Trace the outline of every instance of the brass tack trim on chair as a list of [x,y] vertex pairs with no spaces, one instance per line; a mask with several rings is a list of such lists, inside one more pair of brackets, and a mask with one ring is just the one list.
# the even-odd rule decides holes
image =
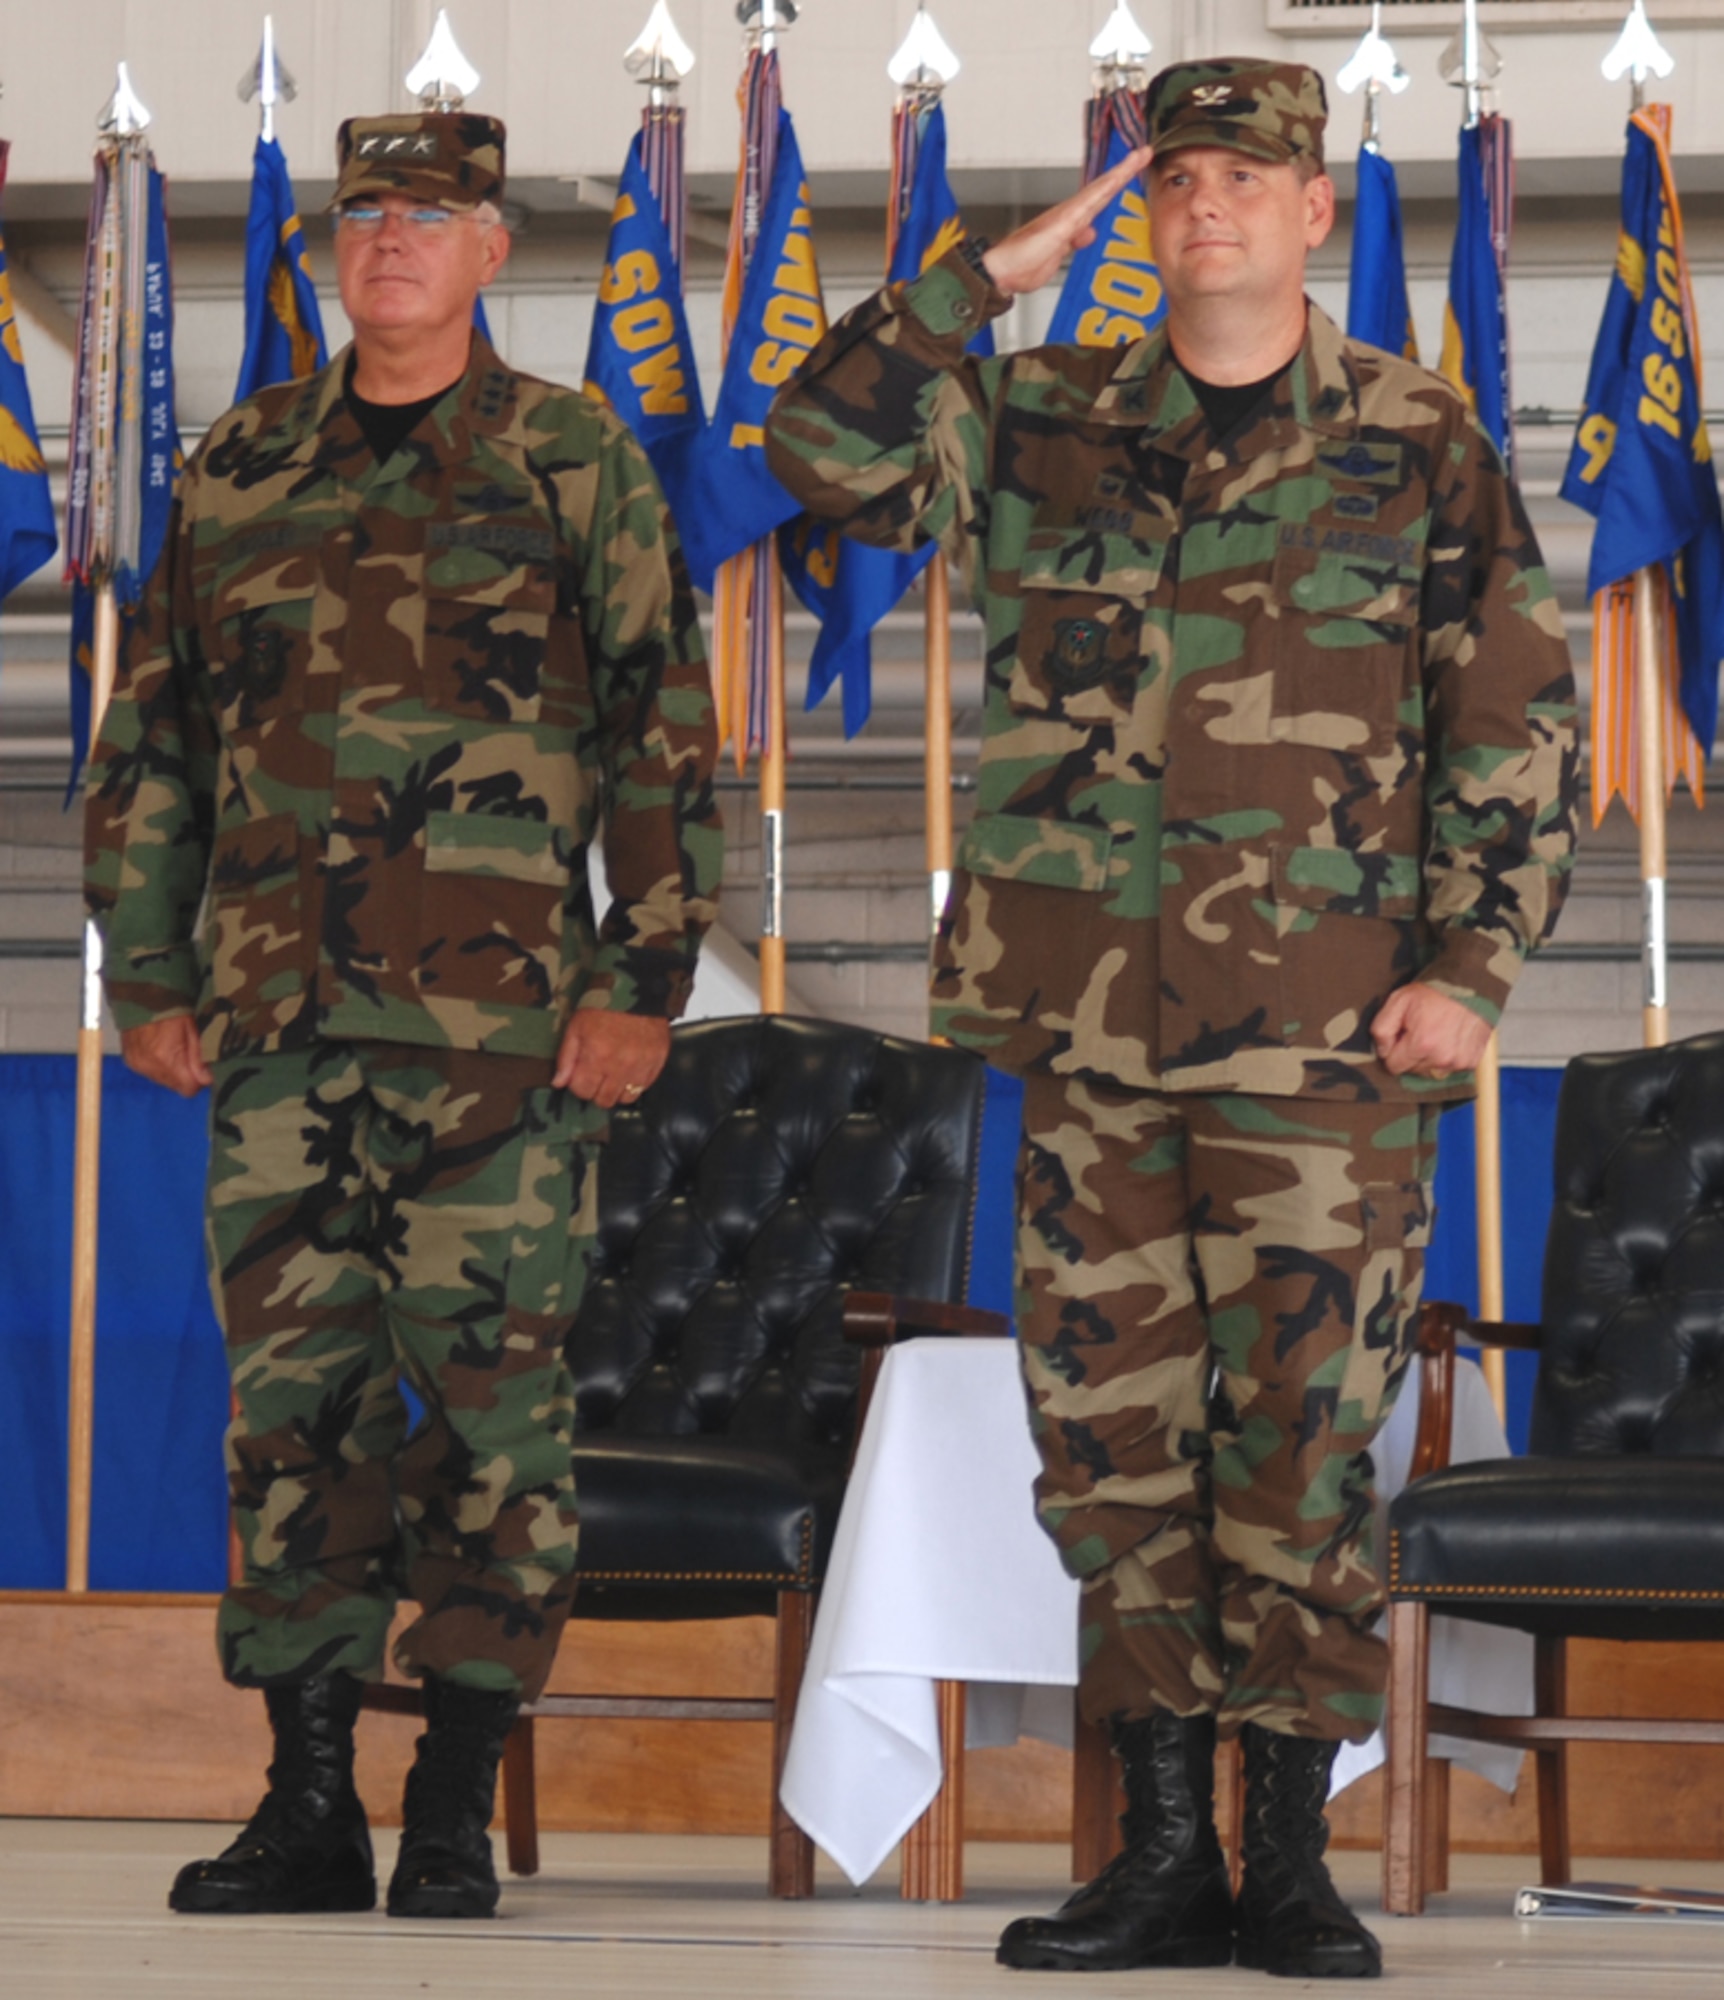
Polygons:
[[807,1588],[813,1586],[812,1563],[813,1520],[811,1514],[805,1514],[801,1526],[801,1551],[797,1568],[793,1571],[741,1572],[686,1571],[670,1572],[637,1570],[625,1571],[577,1570],[577,1578],[580,1583],[621,1582],[703,1582],[785,1584]]
[[801,1581],[801,1571],[748,1572],[726,1571],[662,1571],[630,1570],[626,1571],[578,1571],[578,1581],[583,1584],[614,1581],[633,1582],[673,1582],[773,1583]]
[[[1578,1588],[1569,1586],[1543,1586],[1501,1583],[1492,1585],[1444,1584],[1420,1584],[1409,1589],[1409,1596],[1428,1597],[1447,1595],[1475,1598],[1524,1597],[1563,1598],[1585,1603],[1605,1599],[1658,1602],[1693,1601],[1724,1602],[1724,1590],[1654,1590],[1623,1587]],[[1399,1532],[1391,1529],[1389,1587],[1392,1592],[1402,1587]]]

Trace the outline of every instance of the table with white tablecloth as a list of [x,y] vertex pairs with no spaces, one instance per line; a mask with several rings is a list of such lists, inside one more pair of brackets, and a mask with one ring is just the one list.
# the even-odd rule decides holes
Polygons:
[[[1077,1590],[1033,1516],[1031,1488],[1037,1469],[1013,1341],[918,1339],[892,1349],[884,1362],[840,1519],[781,1785],[785,1808],[855,1883],[869,1878],[928,1807],[943,1781],[936,1684],[944,1679],[968,1684],[966,1741],[970,1748],[1009,1743],[1024,1734],[1070,1744],[1077,1673]],[[1433,1620],[1431,1700],[1513,1714],[1532,1712],[1532,1644],[1520,1632]],[[1455,1461],[1505,1455],[1505,1437],[1479,1370],[1464,1360],[1456,1370]],[[1417,1377],[1408,1386],[1375,1448],[1380,1498],[1385,1501],[1404,1484],[1417,1426]],[[1435,1738],[1433,1750],[1511,1789],[1521,1752]],[[1341,1750],[1334,1775],[1337,1790],[1382,1762],[1381,1738]]]

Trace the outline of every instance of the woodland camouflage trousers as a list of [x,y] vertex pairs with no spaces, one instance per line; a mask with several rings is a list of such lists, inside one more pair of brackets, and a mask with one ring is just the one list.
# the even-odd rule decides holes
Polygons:
[[1387,1653],[1370,1628],[1384,1601],[1374,1564],[1372,1442],[1395,1400],[1409,1355],[1430,1221],[1437,1109],[1230,1095],[1159,1095],[1034,1074],[1026,1078],[1019,1176],[1017,1311],[1033,1429],[1042,1461],[1036,1504],[1068,1570],[1082,1582],[1080,1695],[1086,1715],[1217,1712],[1224,1735],[1251,1721],[1281,1732],[1363,1741],[1381,1720]]
[[[573,1392],[561,1346],[578,1299],[597,1195],[590,1107],[548,1087],[545,1060],[364,1042],[322,1042],[306,1052],[224,1060],[215,1066],[207,1230],[212,1288],[227,1342],[236,1412],[226,1442],[230,1497],[244,1571],[223,1598],[217,1630],[225,1675],[239,1685],[268,1686],[339,1668],[365,1679],[378,1675],[396,1599],[405,1591],[422,1609],[395,1647],[403,1671],[533,1698],[543,1687],[571,1601],[577,1537],[571,1458]],[[411,1422],[404,1383],[424,1412]]]

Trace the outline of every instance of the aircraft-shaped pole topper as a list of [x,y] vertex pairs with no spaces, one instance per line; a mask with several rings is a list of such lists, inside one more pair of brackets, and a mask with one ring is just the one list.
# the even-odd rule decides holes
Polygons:
[[1139,24],[1126,0],[1117,0],[1114,11],[1089,47],[1089,53],[1096,68],[1096,87],[1099,92],[1142,86],[1148,81],[1148,62],[1153,50],[1151,39]]
[[799,0],[738,0],[736,15],[763,54],[776,50],[778,33],[794,25],[800,11]]
[[1407,88],[1411,79],[1398,60],[1391,44],[1381,32],[1381,0],[1373,0],[1371,26],[1347,62],[1336,75],[1338,87],[1349,95],[1363,89],[1365,93],[1363,144],[1372,152],[1380,149],[1379,103],[1383,88],[1397,95]]
[[1602,61],[1601,68],[1606,79],[1614,83],[1629,75],[1633,91],[1633,108],[1639,110],[1644,100],[1644,89],[1648,77],[1668,78],[1674,70],[1675,60],[1659,41],[1646,14],[1642,0],[1634,0],[1617,41]]
[[259,100],[261,137],[267,142],[274,139],[274,108],[279,101],[292,101],[297,95],[296,81],[279,58],[274,37],[272,16],[265,14],[262,41],[258,60],[241,75],[237,88],[240,99],[249,102],[254,96]]
[[151,115],[134,91],[125,61],[117,63],[115,92],[98,119],[99,132],[121,138],[131,137],[143,132],[151,122]]
[[889,78],[902,89],[937,93],[953,80],[960,71],[961,62],[942,35],[924,4],[919,7],[906,39],[888,65]]

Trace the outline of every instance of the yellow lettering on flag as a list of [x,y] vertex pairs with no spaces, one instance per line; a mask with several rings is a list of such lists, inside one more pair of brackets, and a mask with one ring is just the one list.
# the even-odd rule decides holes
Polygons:
[[1141,190],[1132,186],[1121,197],[1101,263],[1092,281],[1091,296],[1097,302],[1080,315],[1076,335],[1080,345],[1097,347],[1123,344],[1141,337],[1144,324],[1162,305],[1163,288],[1154,264],[1148,207]]
[[660,289],[661,273],[656,258],[643,249],[624,253],[613,265],[607,264],[603,270],[598,299],[605,305],[615,305]]
[[1593,483],[1605,469],[1614,448],[1618,428],[1615,422],[1600,412],[1595,412],[1586,418],[1579,430],[1579,441],[1588,453],[1588,460],[1580,475],[1584,483]]
[[777,388],[789,380],[827,330],[811,230],[812,218],[804,187],[784,241],[782,257],[774,277],[774,291],[763,313],[763,327],[770,337],[758,342],[750,358],[749,375],[757,384]]
[[649,416],[680,415],[687,412],[686,378],[681,366],[680,350],[674,344],[665,347],[630,368],[630,378],[641,391],[642,410]]

